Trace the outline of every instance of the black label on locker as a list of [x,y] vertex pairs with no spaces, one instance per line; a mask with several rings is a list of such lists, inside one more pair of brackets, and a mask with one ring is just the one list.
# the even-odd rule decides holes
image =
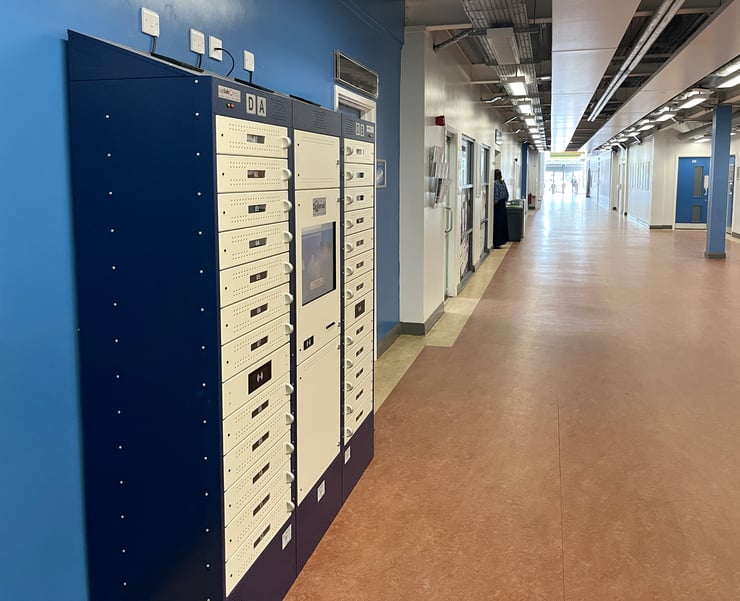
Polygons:
[[357,402],[357,400],[364,394],[364,388],[357,393],[355,398]]
[[269,404],[269,399],[263,403],[257,408],[252,411],[251,417],[254,418],[258,416],[261,413],[268,408]]
[[249,248],[251,249],[266,246],[267,244],[267,239],[267,237],[258,239],[254,240],[249,241]]
[[365,300],[364,300],[360,302],[355,306],[354,314],[355,312],[355,318],[359,317],[361,315],[365,312]]
[[261,509],[262,509],[266,506],[269,501],[271,497],[271,496],[268,492],[268,495],[254,508],[253,513],[253,517],[257,515]]
[[362,369],[358,371],[355,377],[357,379],[359,379],[364,372],[364,368],[362,368]]
[[360,421],[364,414],[364,410],[363,410],[355,417],[356,422],[358,422]]
[[254,317],[262,313],[267,310],[268,306],[268,304],[264,304],[251,310],[250,315],[252,317]]
[[267,362],[250,373],[248,377],[248,393],[250,394],[271,380],[272,376],[272,361]]
[[363,201],[365,197],[363,196],[365,195],[357,195],[357,199],[359,203],[360,202]]
[[249,134],[247,134],[247,142],[251,143],[260,144],[264,144],[265,142],[265,136],[261,135]]
[[270,435],[269,431],[266,433],[258,440],[252,445],[252,450],[254,451],[258,448],[266,441],[269,439]]
[[359,240],[356,245],[358,247],[363,246],[365,242],[364,240]]
[[363,172],[358,172],[356,177],[359,179],[363,179],[365,177],[365,173]]
[[358,224],[364,223],[365,219],[363,216],[362,218],[358,218],[357,221]]
[[311,336],[304,341],[303,346],[303,350],[306,350],[312,346],[313,346],[314,342],[314,338],[315,337]]
[[269,271],[265,271],[257,273],[251,276],[250,277],[250,283],[254,283],[262,280],[266,278],[267,278],[268,272]]
[[357,358],[358,357],[362,354],[363,350],[364,352],[364,347],[361,347],[361,348],[357,350],[355,354]]
[[259,178],[260,179],[264,179],[266,175],[266,171],[264,170],[248,170],[247,175],[249,179]]
[[356,266],[356,269],[359,269],[363,267],[364,265],[364,261],[360,261]]
[[356,330],[356,335],[358,335],[358,336],[364,331],[365,327],[364,325],[360,327]]
[[253,484],[257,482],[265,473],[269,471],[270,467],[270,463],[269,462],[252,478]]
[[253,548],[256,548],[265,538],[269,533],[271,528],[270,524],[267,527],[262,533],[255,541],[253,544]]
[[358,292],[364,288],[364,283],[357,285],[356,291]]
[[250,205],[248,208],[248,213],[251,214],[262,213],[266,212],[267,206],[266,204],[259,204],[257,205]]
[[268,342],[269,338],[269,336],[265,336],[252,344],[251,346],[251,350],[254,351],[262,346]]

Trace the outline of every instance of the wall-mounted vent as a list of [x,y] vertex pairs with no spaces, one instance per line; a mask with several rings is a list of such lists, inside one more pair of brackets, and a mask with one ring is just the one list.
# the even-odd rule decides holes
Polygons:
[[338,51],[335,51],[335,81],[360,92],[374,99],[378,99],[379,87],[379,76],[374,72]]

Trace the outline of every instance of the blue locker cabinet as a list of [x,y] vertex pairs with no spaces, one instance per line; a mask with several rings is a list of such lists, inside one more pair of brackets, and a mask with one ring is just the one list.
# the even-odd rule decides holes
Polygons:
[[292,100],[70,31],[68,49],[69,110],[72,162],[86,517],[90,596],[92,601],[279,600],[296,577],[295,344],[295,230],[293,202]]

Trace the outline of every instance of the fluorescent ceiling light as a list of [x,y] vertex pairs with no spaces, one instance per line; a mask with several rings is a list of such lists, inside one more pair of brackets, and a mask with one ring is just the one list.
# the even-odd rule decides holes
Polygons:
[[506,81],[505,84],[509,89],[511,95],[516,96],[527,96],[526,80],[522,77],[518,78],[511,78]]
[[524,119],[525,123],[530,127],[535,127],[536,125],[536,119],[533,117],[529,117]]
[[675,115],[674,113],[670,113],[666,112],[658,116],[656,119],[657,122],[663,122],[673,118]]
[[519,111],[523,114],[532,114],[532,105],[528,103],[518,104]]
[[649,130],[653,128],[653,125],[649,124],[647,124],[637,129],[639,130],[636,130],[640,132]]
[[692,97],[678,107],[679,110],[689,109],[697,106],[703,103],[707,98],[704,96],[700,96],[696,97]]
[[731,88],[739,84],[740,84],[740,75],[735,75],[735,76],[721,83],[718,87],[721,88]]
[[539,128],[535,127],[529,127],[529,131],[530,133],[534,133],[539,134],[540,132]]
[[740,60],[739,60],[718,71],[716,75],[720,77],[725,77],[732,74],[740,69]]

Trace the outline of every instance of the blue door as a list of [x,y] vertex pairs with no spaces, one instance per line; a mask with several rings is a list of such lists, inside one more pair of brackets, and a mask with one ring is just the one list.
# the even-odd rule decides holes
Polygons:
[[707,223],[707,216],[710,157],[683,157],[679,159],[676,207],[676,224],[689,224],[694,225]]
[[734,200],[734,192],[735,170],[736,161],[734,155],[731,155],[729,169],[729,192],[728,203],[727,226],[726,231],[730,234],[732,227]]

